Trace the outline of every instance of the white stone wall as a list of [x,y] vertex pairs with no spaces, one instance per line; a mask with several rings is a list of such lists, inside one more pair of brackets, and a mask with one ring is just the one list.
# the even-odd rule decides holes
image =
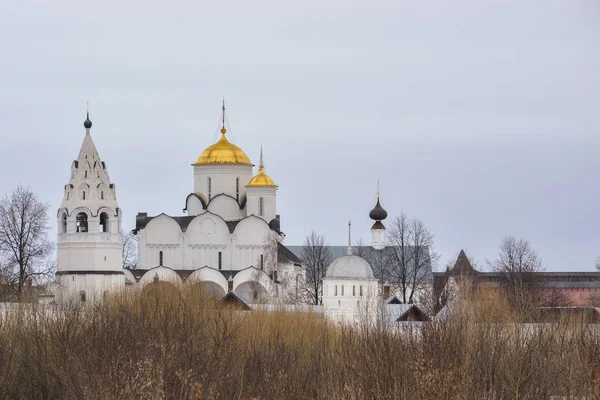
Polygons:
[[[373,322],[376,319],[378,304],[381,300],[379,292],[377,280],[371,279],[364,280],[352,279],[326,279],[323,280],[323,303],[325,315],[333,321],[342,323],[355,324],[361,321]],[[363,289],[362,296],[360,294],[360,289],[361,285]]]
[[222,253],[222,262],[221,269],[229,269],[238,270],[251,266],[259,267],[260,255],[264,258],[269,246],[269,236],[271,231],[266,222],[258,217],[252,216],[242,219],[235,228],[234,232],[230,233],[228,226],[222,218],[209,212],[205,212],[193,218],[184,233],[179,224],[171,217],[163,214],[151,220],[145,227],[138,232],[138,246],[139,266],[142,270],[159,266],[159,252],[163,251],[163,265],[175,269],[195,269],[206,266],[218,269],[218,252]]
[[[268,223],[276,217],[276,187],[249,187],[247,196],[246,211],[247,215],[256,215],[263,219]],[[260,199],[263,198],[263,215],[260,215]]]
[[386,233],[386,229],[371,229],[372,235],[372,247],[377,250],[381,250],[381,249],[385,248]]

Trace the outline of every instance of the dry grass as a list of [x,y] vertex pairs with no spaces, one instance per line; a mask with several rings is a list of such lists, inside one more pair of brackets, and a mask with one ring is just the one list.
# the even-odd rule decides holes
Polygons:
[[425,325],[412,332],[368,326],[358,329],[336,327],[310,314],[276,312],[272,313],[232,311],[218,307],[210,300],[192,293],[166,299],[152,299],[131,293],[112,297],[103,304],[83,310],[71,306],[51,313],[35,306],[25,306],[19,311],[8,312],[0,322],[0,399],[289,399],[302,398],[343,399],[498,399],[599,398],[600,345],[595,326],[569,321],[548,325],[529,325],[511,323],[519,318],[506,312],[500,299],[483,299],[448,321]]

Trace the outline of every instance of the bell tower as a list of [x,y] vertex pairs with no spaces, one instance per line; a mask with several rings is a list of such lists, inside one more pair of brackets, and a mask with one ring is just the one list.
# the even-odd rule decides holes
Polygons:
[[101,299],[103,294],[107,291],[124,287],[125,279],[122,258],[122,235],[121,226],[122,212],[117,203],[115,185],[110,182],[106,165],[100,158],[90,133],[92,125],[88,112],[84,122],[85,134],[78,158],[72,162],[69,182],[64,188],[63,200],[57,214],[58,233],[57,244],[57,279],[61,290],[60,297],[64,300],[75,300],[83,302]]

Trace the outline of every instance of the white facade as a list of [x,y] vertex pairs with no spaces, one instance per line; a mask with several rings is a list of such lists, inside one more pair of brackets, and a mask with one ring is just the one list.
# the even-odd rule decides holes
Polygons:
[[91,123],[88,118],[85,123],[86,131],[78,158],[72,163],[69,183],[65,185],[62,203],[57,213],[58,234],[57,241],[57,275],[62,297],[66,300],[75,298],[84,301],[100,296],[105,292],[124,285],[125,277],[122,271],[122,256],[121,223],[122,213],[117,203],[115,185],[110,182],[105,163],[101,161],[90,133]]
[[349,244],[347,255],[337,258],[331,263],[323,280],[323,303],[325,316],[335,322],[345,324],[374,323],[377,318],[377,311],[381,304],[382,297],[379,292],[378,282],[375,278],[368,262],[361,257],[352,254],[352,249]]

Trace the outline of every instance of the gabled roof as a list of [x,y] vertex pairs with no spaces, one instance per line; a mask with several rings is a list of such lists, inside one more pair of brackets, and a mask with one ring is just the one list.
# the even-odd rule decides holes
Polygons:
[[251,305],[249,301],[242,295],[238,292],[234,290],[227,293],[226,292],[225,296],[219,301],[223,303],[230,302],[234,302],[241,305],[243,309],[248,310],[252,310]]
[[414,304],[385,304],[385,310],[386,320],[388,323],[401,322],[409,313],[413,312],[418,314],[425,320],[429,320],[428,316]]
[[388,304],[402,304],[402,303],[395,295],[391,295],[383,301],[385,302],[383,303]]

